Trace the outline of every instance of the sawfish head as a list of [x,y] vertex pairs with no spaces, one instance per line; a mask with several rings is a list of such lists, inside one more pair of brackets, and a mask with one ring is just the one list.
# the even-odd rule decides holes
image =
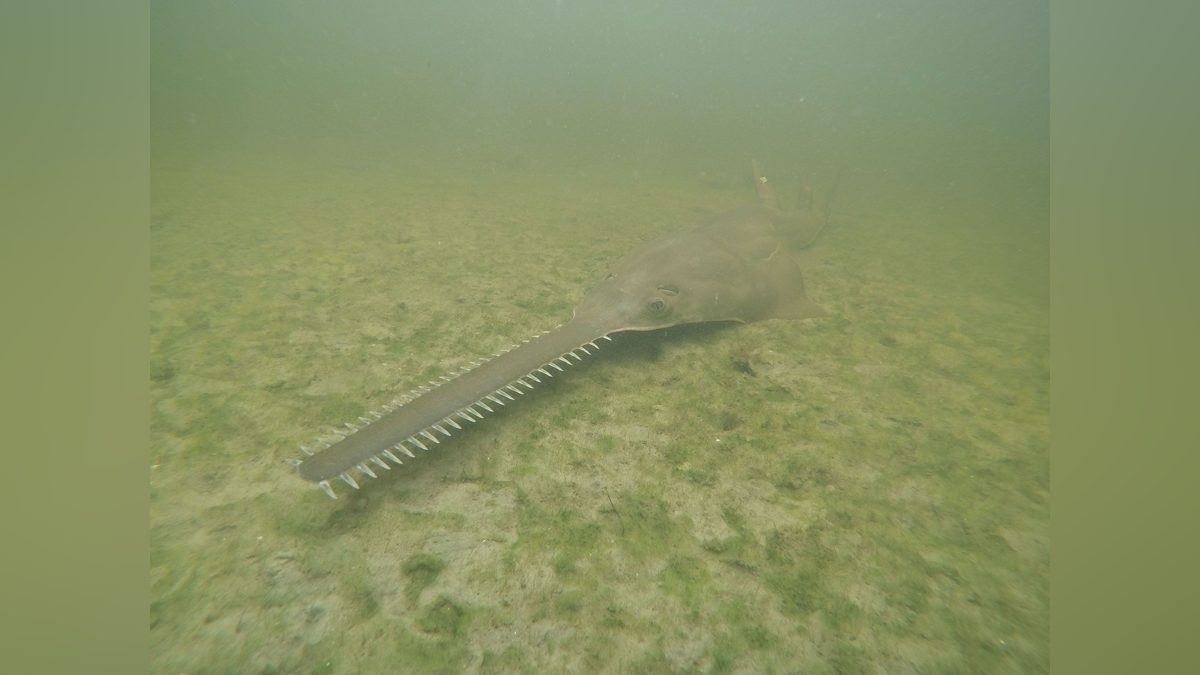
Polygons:
[[604,278],[589,288],[575,311],[574,321],[594,325],[600,334],[625,330],[653,330],[681,324],[715,321],[750,322],[767,319],[800,319],[825,315],[824,310],[807,298],[800,268],[774,234],[768,220],[753,208],[659,239],[615,263]]

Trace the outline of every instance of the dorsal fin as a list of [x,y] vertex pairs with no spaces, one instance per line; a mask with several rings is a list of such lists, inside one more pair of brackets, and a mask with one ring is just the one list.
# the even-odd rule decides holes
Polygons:
[[757,160],[752,160],[752,168],[756,192],[760,202],[767,206],[778,208],[777,200],[773,188],[769,183],[767,178],[763,174],[760,166]]

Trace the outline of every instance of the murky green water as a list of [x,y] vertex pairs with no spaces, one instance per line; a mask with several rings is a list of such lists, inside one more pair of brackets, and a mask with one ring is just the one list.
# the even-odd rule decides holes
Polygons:
[[[562,2],[404,8],[380,6],[165,4],[154,9],[154,154],[151,225],[150,671],[154,673],[595,672],[1037,672],[1049,669],[1049,354],[1046,16],[1006,5],[666,4]],[[595,358],[432,452],[331,501],[284,463],[304,444],[419,384],[567,320],[583,291],[612,261],[656,236],[754,200],[749,159],[757,156],[790,204],[802,170],[821,196],[845,166],[832,224],[812,248],[796,253],[810,296],[831,313],[818,321],[690,326],[619,339]]]

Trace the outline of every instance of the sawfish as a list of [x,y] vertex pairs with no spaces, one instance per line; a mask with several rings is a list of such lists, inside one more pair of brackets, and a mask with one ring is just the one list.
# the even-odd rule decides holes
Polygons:
[[683,324],[722,321],[753,322],[770,319],[802,319],[823,316],[825,311],[807,297],[800,268],[784,246],[784,234],[803,248],[811,244],[827,225],[837,181],[817,213],[811,189],[804,183],[796,209],[781,210],[773,188],[756,162],[751,163],[758,202],[705,219],[688,229],[664,236],[614,263],[604,277],[587,289],[569,321],[487,359],[474,361],[437,381],[432,381],[338,429],[332,439],[321,438],[317,450],[301,445],[306,459],[289,459],[303,478],[318,485],[330,498],[337,498],[330,481],[339,480],[358,490],[356,475],[377,478],[376,469],[389,469],[442,441],[500,407],[514,402],[545,380],[559,375],[621,331],[650,331]]

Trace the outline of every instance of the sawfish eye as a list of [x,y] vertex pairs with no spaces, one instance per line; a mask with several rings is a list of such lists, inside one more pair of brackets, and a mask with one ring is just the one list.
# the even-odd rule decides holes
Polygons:
[[666,309],[666,302],[660,298],[654,298],[648,302],[648,308],[655,313],[663,313]]
[[670,296],[674,296],[678,295],[678,290],[676,286],[670,285],[662,285],[658,287],[659,291],[665,295]]

